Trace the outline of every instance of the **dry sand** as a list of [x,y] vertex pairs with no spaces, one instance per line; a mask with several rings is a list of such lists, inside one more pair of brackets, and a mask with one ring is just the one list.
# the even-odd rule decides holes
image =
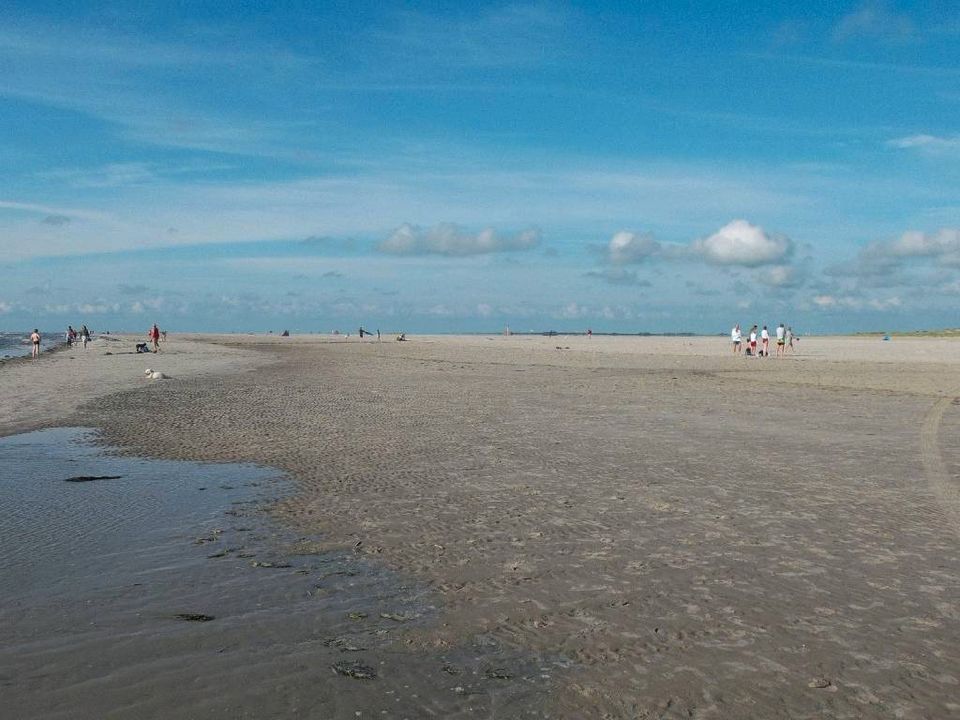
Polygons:
[[[172,338],[161,356],[103,355],[104,350],[63,351],[36,363],[21,361],[0,367],[0,434],[57,424],[99,427],[105,440],[137,453],[176,459],[261,462],[289,472],[300,491],[274,511],[281,521],[321,539],[325,548],[355,548],[362,556],[428,588],[437,620],[397,631],[390,646],[423,664],[457,649],[491,661],[507,656],[562,670],[537,679],[549,692],[505,717],[940,718],[960,716],[960,450],[953,441],[960,426],[960,341],[944,339],[804,338],[786,360],[732,357],[723,338],[413,337],[408,344],[313,337],[223,337]],[[423,716],[469,716],[468,707],[455,704],[454,678],[447,696],[423,697]],[[140,377],[147,365],[175,379],[150,383]],[[378,677],[378,693],[393,681]]]

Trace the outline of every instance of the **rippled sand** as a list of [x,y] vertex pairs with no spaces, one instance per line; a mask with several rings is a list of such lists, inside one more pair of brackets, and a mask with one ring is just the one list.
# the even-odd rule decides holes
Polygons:
[[[802,339],[797,355],[783,360],[730,357],[726,341],[718,339],[557,338],[413,338],[407,343],[317,338],[208,338],[219,345],[178,341],[183,365],[170,382],[96,386],[97,401],[46,410],[45,423],[70,410],[69,423],[103,428],[106,439],[136,452],[176,459],[261,462],[290,472],[300,491],[277,510],[277,517],[304,533],[319,534],[326,548],[350,549],[428,589],[436,620],[397,630],[385,652],[410,653],[411,666],[435,673],[451,652],[474,658],[479,669],[513,663],[511,675],[478,687],[475,705],[489,714],[501,689],[524,683],[547,691],[511,699],[508,716],[788,718],[940,718],[960,714],[960,533],[959,451],[952,441],[960,427],[960,343],[950,340]],[[421,707],[442,716],[471,716],[462,681],[452,676],[448,685],[425,685]],[[386,674],[376,680],[378,693],[403,686]],[[0,392],[11,383],[7,371],[28,372],[23,365],[0,369]],[[197,356],[230,363],[209,370]],[[38,387],[48,388],[49,373],[37,373]]]

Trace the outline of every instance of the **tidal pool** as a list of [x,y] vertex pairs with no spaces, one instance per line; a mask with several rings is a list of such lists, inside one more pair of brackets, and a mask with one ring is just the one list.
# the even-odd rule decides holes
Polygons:
[[[477,645],[438,653],[407,648],[404,634],[437,619],[430,592],[352,554],[323,552],[312,538],[303,538],[269,520],[269,502],[293,491],[292,482],[276,470],[252,465],[179,462],[126,457],[94,443],[95,432],[81,428],[59,428],[0,438],[0,694],[3,717],[28,719],[147,718],[423,717],[487,717],[499,707],[528,708],[530,696],[543,693],[543,682],[491,678],[488,665],[505,661]],[[527,678],[538,677],[536,668],[527,666]],[[520,711],[515,716],[539,717],[539,713]]]

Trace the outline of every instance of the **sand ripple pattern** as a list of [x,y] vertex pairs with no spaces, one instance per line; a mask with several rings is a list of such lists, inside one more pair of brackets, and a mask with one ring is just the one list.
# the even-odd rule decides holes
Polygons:
[[960,714],[960,556],[938,484],[951,482],[949,466],[934,460],[935,421],[928,419],[918,447],[916,420],[927,412],[938,366],[924,368],[912,388],[892,385],[902,369],[830,362],[762,363],[668,355],[634,356],[499,345],[343,344],[275,348],[283,360],[263,371],[194,380],[113,396],[77,419],[104,428],[111,442],[173,458],[263,462],[294,475],[301,491],[277,510],[288,522],[427,584],[435,594],[440,620],[404,631],[405,644],[421,650],[471,647],[478,653],[524,654],[561,668],[548,712],[555,717],[936,718]]

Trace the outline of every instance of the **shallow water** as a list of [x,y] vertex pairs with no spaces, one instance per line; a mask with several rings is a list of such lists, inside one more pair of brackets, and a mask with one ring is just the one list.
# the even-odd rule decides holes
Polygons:
[[[29,341],[31,330],[23,332],[0,332],[0,359],[27,356],[32,353],[32,346]],[[42,338],[41,349],[44,352],[54,349],[64,343],[63,334],[41,333]]]
[[[282,491],[279,472],[248,465],[209,465],[106,456],[90,442],[91,432],[73,428],[59,428],[0,439],[0,543],[5,550],[0,558],[0,592],[4,601],[46,598],[123,583],[143,573],[155,573],[201,561],[192,553],[185,553],[180,540],[189,540],[192,533],[222,523],[224,506],[232,502],[265,500],[265,490]],[[70,483],[66,479],[87,476],[120,476],[116,478]]]
[[[351,554],[318,552],[311,538],[300,538],[272,523],[262,510],[275,498],[291,491],[291,483],[275,470],[250,465],[206,464],[122,457],[92,443],[92,431],[64,427],[0,439],[0,689],[6,718],[167,718],[356,717],[486,716],[502,707],[518,707],[543,691],[538,669],[522,660],[475,646],[435,654],[406,651],[402,635],[436,619],[429,592]],[[372,681],[336,674],[335,664],[358,661],[377,673]],[[490,662],[511,664],[518,677],[508,682],[484,676]],[[181,613],[211,616],[204,623],[177,619]],[[116,479],[67,482],[76,476],[121,476]]]

